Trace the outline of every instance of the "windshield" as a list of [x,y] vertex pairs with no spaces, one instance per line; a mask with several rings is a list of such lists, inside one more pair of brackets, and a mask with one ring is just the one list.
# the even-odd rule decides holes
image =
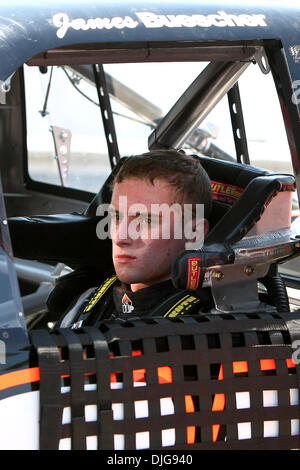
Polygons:
[[[97,193],[111,170],[107,142],[91,65],[73,66],[53,67],[24,67],[25,79],[27,123],[28,171],[32,180]],[[206,62],[184,62],[179,63],[105,64],[104,69],[113,120],[111,124],[115,130],[117,150],[121,156],[148,152],[149,137],[184,92],[207,66]],[[239,80],[250,162],[256,165],[277,171],[292,172],[289,149],[276,91],[271,74],[263,75],[257,65],[251,64]],[[228,99],[225,95],[182,145],[187,152],[198,153],[218,158],[236,160],[236,152]]]
[[[28,163],[28,171],[32,180],[79,189],[96,193],[111,171],[105,132],[91,66],[71,66],[42,68],[24,66],[26,99]],[[147,152],[149,136],[180,97],[207,65],[206,62],[195,63],[186,62],[182,63],[106,64],[104,69],[117,141],[118,151],[121,156]],[[234,153],[234,140],[232,135],[228,105],[223,102],[219,108],[219,117],[215,125],[208,117],[201,127],[201,136],[196,135],[198,150],[202,149],[200,141],[211,138],[228,154]],[[194,141],[188,141],[183,146],[189,149]],[[65,151],[59,156],[60,142]]]

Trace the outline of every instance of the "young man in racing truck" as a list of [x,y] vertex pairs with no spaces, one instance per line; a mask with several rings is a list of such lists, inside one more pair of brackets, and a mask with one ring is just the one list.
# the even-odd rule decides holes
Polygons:
[[126,159],[113,181],[111,202],[108,209],[110,220],[109,232],[112,242],[112,252],[115,274],[107,279],[102,285],[84,292],[67,311],[57,326],[77,328],[89,325],[97,326],[99,322],[105,319],[129,320],[134,317],[165,316],[173,317],[179,314],[194,314],[212,303],[206,288],[196,294],[177,290],[173,285],[171,278],[172,263],[178,254],[186,249],[194,249],[201,247],[205,236],[208,231],[208,218],[212,204],[212,191],[210,179],[198,160],[175,150],[157,150],[140,155],[130,157]]

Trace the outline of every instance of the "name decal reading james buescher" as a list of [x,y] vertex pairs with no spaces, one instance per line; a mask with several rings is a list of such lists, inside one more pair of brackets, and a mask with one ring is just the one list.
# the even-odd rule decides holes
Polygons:
[[71,19],[67,13],[58,13],[53,16],[52,20],[53,24],[57,29],[56,33],[58,38],[64,38],[69,29],[85,31],[99,29],[122,29],[127,28],[132,29],[138,27],[141,23],[147,28],[159,28],[166,27],[170,28],[187,27],[191,28],[196,27],[264,27],[268,26],[265,20],[265,15],[261,14],[228,14],[224,11],[217,11],[217,13],[205,15],[201,14],[183,15],[185,14],[173,15],[168,15],[156,14],[149,12],[135,12],[138,21],[130,16],[120,17],[118,16],[110,18],[106,17],[88,18],[90,19],[79,18]]

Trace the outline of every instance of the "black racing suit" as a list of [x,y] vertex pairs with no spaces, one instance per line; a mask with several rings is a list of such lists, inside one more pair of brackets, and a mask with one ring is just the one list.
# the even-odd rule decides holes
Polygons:
[[[142,318],[156,316],[166,316],[173,317],[185,313],[191,315],[200,313],[198,311],[207,312],[213,305],[211,295],[208,289],[202,289],[196,294],[177,290],[170,279],[157,284],[132,292],[128,286],[122,283],[115,277],[115,279],[105,293],[97,299],[97,293],[101,287],[89,289],[82,294],[73,305],[67,311],[59,322],[57,326],[61,328],[66,327],[79,328],[82,326],[97,326],[102,320],[109,319],[117,319],[125,321],[137,317]],[[90,304],[91,308],[85,309]]]

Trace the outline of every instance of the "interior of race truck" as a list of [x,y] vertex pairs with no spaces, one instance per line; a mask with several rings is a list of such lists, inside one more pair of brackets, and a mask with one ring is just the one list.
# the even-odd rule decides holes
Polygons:
[[[296,186],[297,162],[292,122],[298,119],[296,108],[291,102],[291,84],[284,50],[279,40],[173,41],[161,43],[93,43],[59,47],[30,58],[0,88],[0,142],[2,146],[0,202],[1,233],[0,262],[2,267],[0,298],[0,364],[3,359],[3,345],[7,352],[1,378],[1,415],[5,416],[1,442],[2,447],[22,445],[42,449],[172,449],[274,449],[299,448],[299,367],[292,355],[294,340],[299,346],[298,299],[291,289],[299,287],[299,217]],[[214,305],[211,311],[191,316],[136,318],[123,322],[105,320],[95,327],[55,328],[56,323],[77,295],[92,286],[99,285],[112,270],[110,238],[98,239],[99,207],[110,202],[112,178],[128,157],[150,150],[174,148],[200,161],[210,177],[213,190],[213,209],[209,220],[210,228],[202,248],[183,251],[174,262],[171,279],[178,289],[210,288]],[[191,259],[197,263],[197,280],[190,275]],[[15,424],[7,426],[14,415]],[[21,323],[22,311],[26,325]]]
[[[12,79],[13,94],[6,93],[8,102],[24,97],[23,116],[26,120],[27,158],[23,160],[26,188],[20,199],[7,189],[5,169],[3,181],[11,240],[27,326],[31,329],[42,327],[51,329],[76,295],[102,281],[112,269],[110,240],[99,240],[96,235],[98,205],[110,202],[110,181],[128,155],[151,149],[168,148],[181,149],[199,159],[211,178],[214,198],[209,232],[200,255],[201,286],[209,286],[212,291],[216,313],[289,311],[291,303],[284,280],[291,281],[296,269],[285,262],[297,257],[300,245],[292,226],[298,215],[298,200],[280,106],[277,96],[281,79],[274,60],[270,66],[264,47],[257,45],[242,46],[237,44],[230,49],[219,46],[205,45],[197,50],[201,62],[191,62],[193,49],[183,48],[175,52],[180,63],[162,63],[168,52],[165,48],[153,48],[152,63],[146,63],[144,74],[148,74],[153,66],[151,78],[158,77],[148,98],[138,92],[142,75],[136,75],[136,87],[127,85],[124,79],[125,65],[131,70],[135,59],[135,50],[127,51],[128,64],[118,64],[122,51],[115,49],[108,60],[103,50],[92,50],[88,47],[73,49],[54,50],[31,59]],[[247,126],[251,128],[247,107],[252,100],[249,89],[252,75],[272,82],[273,98],[264,97],[266,104],[275,106],[282,132],[272,132],[272,145],[266,153],[268,138],[247,136]],[[77,131],[78,108],[86,122],[86,103],[94,108],[89,122],[102,128],[102,140],[86,135],[86,150],[80,150],[79,141],[56,115],[58,108],[70,117],[69,122]],[[170,70],[170,81],[175,70],[186,76],[164,111],[158,106],[160,100],[152,102],[150,95],[163,96],[169,87],[166,79],[164,89],[157,70]],[[173,266],[172,279],[177,288],[187,288],[188,253],[183,252]],[[260,96],[254,106],[267,116],[274,110],[264,106]],[[36,103],[33,97],[33,88],[36,94],[37,79],[41,84],[42,100]],[[67,101],[68,93],[79,98],[82,109]],[[277,146],[285,160],[268,158]],[[113,63],[93,65],[87,63],[94,54],[98,61]],[[141,128],[142,146],[132,138]],[[124,120],[129,124],[129,138],[124,138]],[[214,113],[222,118],[218,127],[214,122]],[[263,162],[251,157],[259,153],[264,156]],[[10,171],[18,164],[17,159],[12,159]]]

